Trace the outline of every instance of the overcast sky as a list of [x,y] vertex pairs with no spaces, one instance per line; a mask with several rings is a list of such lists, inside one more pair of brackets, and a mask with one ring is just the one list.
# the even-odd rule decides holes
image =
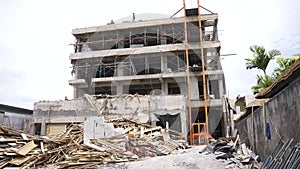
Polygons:
[[[0,103],[32,109],[34,102],[41,100],[63,100],[65,96],[73,97],[72,87],[68,85],[68,80],[71,79],[69,55],[73,52],[73,47],[68,44],[76,42],[71,33],[72,29],[77,28],[101,25],[108,23],[111,19],[116,20],[132,14],[155,13],[171,15],[182,7],[182,0],[153,0],[149,1],[143,0],[112,0],[106,1],[92,0],[8,0],[0,2],[0,59]],[[300,3],[296,0],[253,0],[249,1],[233,0],[202,0],[201,5],[219,14],[219,30],[222,47],[221,54],[237,53],[237,56],[230,56],[222,58],[222,64],[225,75],[227,91],[227,95],[232,98],[236,97],[238,94],[243,95],[252,94],[250,89],[256,82],[255,75],[257,71],[245,69],[245,58],[253,56],[249,50],[250,46],[255,44],[264,46],[267,50],[274,49],[279,49],[285,57],[290,57],[296,53],[300,53],[300,24],[299,20],[300,12]],[[196,6],[196,0],[186,0],[187,6]]]

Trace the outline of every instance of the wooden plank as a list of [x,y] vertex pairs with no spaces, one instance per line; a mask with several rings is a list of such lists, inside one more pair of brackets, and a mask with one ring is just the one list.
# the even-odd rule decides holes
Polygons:
[[44,144],[41,140],[40,145],[40,147],[43,154],[45,154]]
[[8,130],[7,132],[6,128],[4,128],[4,127],[0,125],[0,129],[4,134],[8,134]]
[[48,136],[61,134],[65,132],[66,128],[66,124],[62,124],[64,123],[60,124],[47,124],[46,127],[46,135]]
[[12,159],[9,163],[15,165],[19,166],[20,165],[24,163],[32,158],[32,156],[28,156],[24,157],[20,157]]
[[244,142],[241,146],[242,153],[246,156],[249,156],[249,153],[245,144]]
[[234,143],[233,148],[235,151],[237,143],[239,139],[239,135],[238,134]]
[[0,162],[0,168],[4,168],[9,162],[8,160],[2,160],[4,161]]
[[0,137],[0,143],[4,143],[15,142],[17,141],[17,139],[9,138]]
[[90,148],[94,149],[98,151],[104,151],[107,149],[102,147],[101,147],[91,143],[85,143],[87,144],[83,144]]
[[8,143],[9,146],[17,146],[17,143]]
[[25,140],[29,140],[27,136],[25,135],[27,134],[21,133],[22,138]]
[[18,153],[10,152],[4,152],[4,155],[9,156],[16,156],[17,154]]
[[34,144],[33,140],[29,142],[20,148],[17,152],[19,154],[24,156],[37,146],[38,145]]
[[42,156],[39,157],[35,156],[34,155],[34,160],[33,160],[25,165],[26,166],[22,166],[22,169],[28,168],[32,166],[34,164],[41,159]]

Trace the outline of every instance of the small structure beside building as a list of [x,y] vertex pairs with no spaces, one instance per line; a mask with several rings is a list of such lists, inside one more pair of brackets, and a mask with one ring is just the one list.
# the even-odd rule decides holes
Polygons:
[[241,140],[248,143],[256,153],[260,155],[261,159],[264,160],[269,156],[277,145],[279,146],[293,138],[294,140],[292,146],[300,142],[300,67],[300,59],[299,59],[287,70],[269,87],[259,93],[256,97],[258,99],[269,99],[266,103],[259,105],[260,104],[255,104],[248,106],[248,113],[236,120],[236,124]]
[[[159,124],[157,123],[168,121],[169,125],[169,128],[180,132],[185,129],[185,125],[187,120],[185,117],[186,107],[186,102],[184,97],[180,95],[176,96],[159,96],[131,95],[105,96],[91,96],[86,94],[82,97],[73,100],[65,101],[48,101],[36,103],[33,115],[35,122],[35,130],[36,134],[45,135],[49,135],[58,134],[64,130],[70,123],[83,123],[89,125],[87,122],[95,123],[95,126],[109,126],[102,117],[103,116],[107,120],[111,119],[122,118],[130,119],[144,123],[148,122],[154,126]],[[93,126],[89,132],[92,133],[96,130]],[[104,137],[105,135],[97,135],[98,138]],[[106,132],[113,132],[113,129]],[[102,129],[97,127],[98,131]]]
[[32,128],[33,122],[32,117],[33,111],[27,109],[16,107],[3,104],[0,104],[0,124],[5,126],[19,130],[23,130],[29,132],[33,132]]

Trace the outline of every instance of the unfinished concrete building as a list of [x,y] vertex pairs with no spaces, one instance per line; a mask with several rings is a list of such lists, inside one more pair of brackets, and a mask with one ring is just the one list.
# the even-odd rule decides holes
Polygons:
[[[166,127],[168,122],[170,128],[180,132],[187,138],[191,129],[188,110],[187,97],[189,84],[191,89],[190,100],[192,123],[199,123],[205,121],[203,96],[202,63],[200,49],[200,33],[197,9],[190,9],[186,11],[188,52],[190,57],[186,57],[184,17],[177,17],[154,20],[135,21],[84,28],[74,29],[72,33],[76,39],[75,52],[69,56],[73,67],[73,79],[68,82],[74,89],[74,100],[69,101],[41,102],[35,104],[35,117],[39,132],[45,135],[47,125],[65,124],[73,122],[84,122],[86,117],[97,116],[104,109],[107,116],[132,118],[136,116],[141,121],[160,126]],[[206,14],[201,16],[203,39],[202,45],[204,53],[204,61],[207,89],[209,117],[209,134],[222,135],[223,97],[225,90],[224,76],[220,62],[220,43],[217,30],[218,14]],[[189,69],[190,79],[187,79],[187,71]],[[191,65],[187,68],[187,62]]]
[[27,131],[28,132],[32,132],[32,117],[33,111],[31,110],[18,107],[10,106],[11,105],[0,104],[0,125],[2,125],[19,130]]

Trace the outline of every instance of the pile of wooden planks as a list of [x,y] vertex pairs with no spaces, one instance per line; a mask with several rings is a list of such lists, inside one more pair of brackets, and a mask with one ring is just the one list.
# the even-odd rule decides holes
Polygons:
[[110,138],[94,139],[85,145],[83,142],[83,126],[80,124],[75,124],[69,125],[63,134],[54,136],[50,138],[41,136],[36,136],[12,129],[0,125],[0,168],[9,167],[31,168],[35,167],[42,168],[84,168],[101,164],[134,161],[147,156],[151,157],[156,156],[170,154],[175,150],[181,148],[187,148],[187,143],[176,132],[163,129],[160,127],[137,123],[133,121],[122,119],[112,121],[116,127],[124,128],[127,132],[122,135]]

